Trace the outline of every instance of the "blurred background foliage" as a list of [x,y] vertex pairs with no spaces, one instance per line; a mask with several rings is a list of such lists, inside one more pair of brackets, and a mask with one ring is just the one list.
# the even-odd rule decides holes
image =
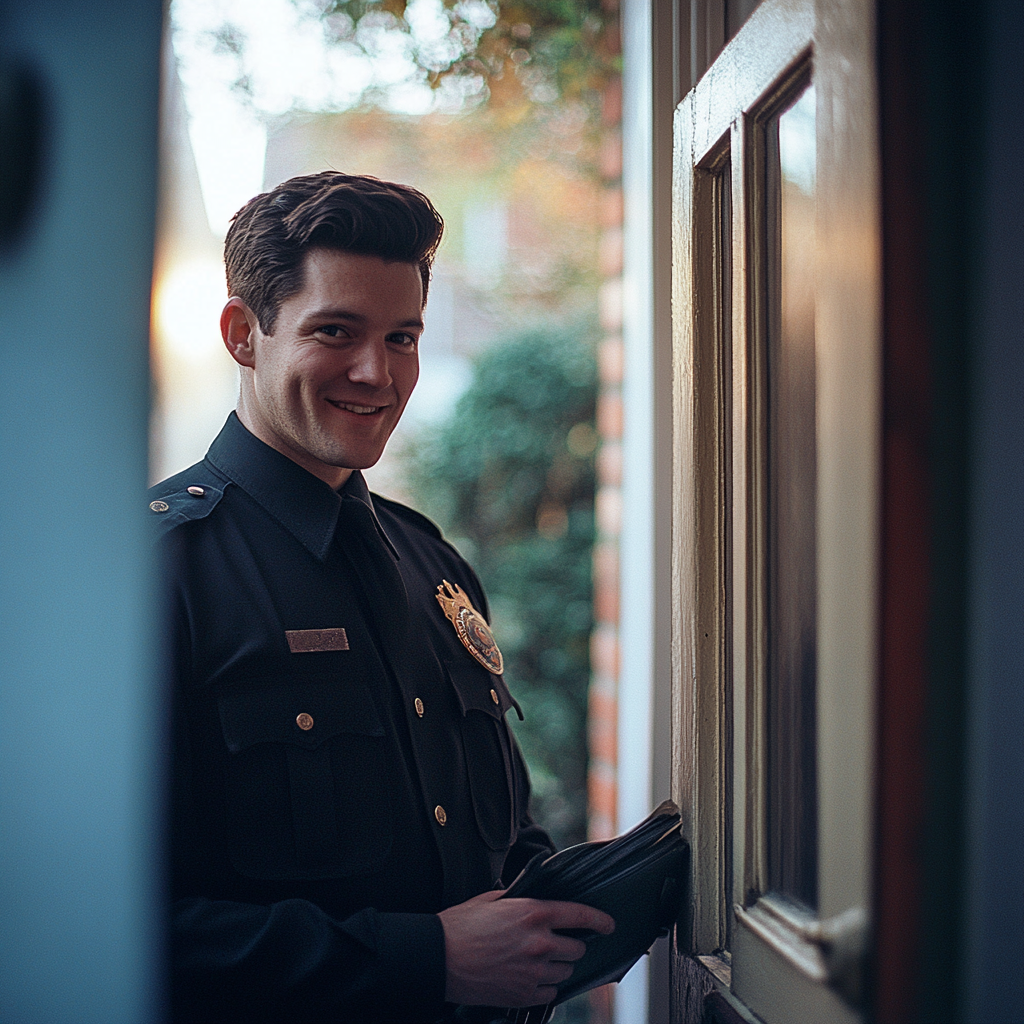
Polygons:
[[591,625],[591,548],[594,536],[594,413],[597,379],[592,342],[594,326],[577,320],[564,325],[537,327],[503,338],[476,359],[471,383],[448,420],[425,432],[406,452],[410,487],[417,507],[435,520],[476,569],[489,595],[492,625],[506,661],[505,679],[525,710],[525,722],[510,716],[531,769],[535,812],[561,847],[586,839],[586,712]]
[[[618,42],[618,16],[601,0],[289,0],[300,23],[319,26],[323,46],[376,66],[404,67],[404,84],[419,84],[433,94],[433,113],[486,113],[508,134],[511,146],[527,146],[535,124],[564,117],[566,111],[581,110],[594,142],[599,130],[601,101],[606,85],[621,69]],[[214,19],[201,44],[232,68],[232,89],[260,120],[277,120],[283,111],[268,108],[267,68],[254,59],[251,32],[225,7],[224,15]],[[395,82],[386,74],[362,85],[336,109],[394,110]],[[310,101],[295,95],[296,110]],[[330,109],[332,101],[324,98],[320,111]],[[280,89],[269,90],[280,100]]]
[[[505,107],[597,95],[620,64],[607,45],[606,28],[618,19],[610,15],[600,0],[483,0],[441,0],[448,23],[447,46],[413,45],[413,58],[433,88],[438,88],[454,77],[463,80],[462,94]],[[414,5],[404,0],[323,0],[322,14],[339,42],[362,45],[378,30],[397,31],[415,37],[415,18],[409,16]]]

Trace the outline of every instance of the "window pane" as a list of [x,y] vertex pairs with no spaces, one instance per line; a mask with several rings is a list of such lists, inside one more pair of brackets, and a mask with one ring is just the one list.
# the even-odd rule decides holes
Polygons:
[[768,388],[769,559],[768,820],[768,874],[770,887],[813,909],[817,901],[817,828],[815,694],[816,655],[816,450],[814,291],[815,260],[815,93],[809,85],[796,101],[768,126],[767,155],[770,242]]

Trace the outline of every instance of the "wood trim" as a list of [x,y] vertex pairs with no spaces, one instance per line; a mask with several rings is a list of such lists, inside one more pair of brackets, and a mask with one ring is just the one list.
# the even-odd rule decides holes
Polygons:
[[[721,301],[723,256],[719,214],[728,138],[722,139],[703,167],[695,168],[688,154],[685,101],[680,108],[679,148],[688,155],[677,161],[674,307],[688,312],[679,319],[674,357],[677,402],[675,418],[676,540],[674,547],[674,621],[678,717],[673,754],[679,770],[676,798],[684,814],[684,828],[693,849],[694,874],[689,922],[684,925],[682,942],[689,951],[711,951],[724,945],[727,914],[725,866],[726,808],[724,665],[725,656],[723,535],[724,497],[723,390]],[[711,266],[717,272],[696,274],[693,268]]]
[[731,1003],[721,991],[710,992],[705,998],[701,1024],[748,1024],[757,1019],[748,1013],[744,1015]]
[[[741,904],[741,916],[756,905],[767,884],[765,840],[766,520],[765,377],[767,314],[764,304],[765,217],[762,122],[787,101],[814,59],[819,129],[819,232],[821,337],[827,351],[819,366],[819,523],[825,520],[819,552],[820,678],[819,737],[827,767],[820,776],[820,918],[797,930],[804,939],[826,922],[862,918],[869,895],[876,631],[880,376],[879,249],[874,61],[871,55],[873,9],[868,2],[765,0],[676,111],[673,198],[673,723],[674,793],[693,844],[692,900],[677,931],[676,971],[683,951],[711,954],[720,944],[743,952],[734,959],[733,993],[773,1021],[835,1010],[837,1021],[859,1017],[817,974],[786,982],[793,963],[744,924],[728,933],[733,914],[722,912],[723,898]],[[725,240],[715,238],[715,175],[729,157],[732,216],[732,301],[731,360],[720,351],[725,333],[716,319],[723,292],[714,282]],[[729,744],[727,694],[732,693],[732,876],[723,877],[729,851],[719,835],[727,787],[718,776]],[[731,653],[712,630],[731,628]],[[730,472],[732,519],[721,474]],[[731,567],[721,533],[731,528]],[[722,610],[731,574],[731,612]],[[723,451],[728,430],[731,415],[731,451]],[[815,27],[820,10],[827,24]]]
[[672,728],[673,798],[681,809],[682,831],[691,843],[692,882],[689,888],[690,900],[676,929],[676,949],[684,954],[697,948],[695,929],[700,916],[699,899],[707,890],[701,872],[703,863],[696,800],[695,756],[696,734],[694,640],[692,635],[696,616],[696,531],[693,517],[696,504],[696,454],[692,435],[694,391],[692,381],[694,337],[691,307],[693,228],[690,212],[693,188],[693,168],[689,133],[691,94],[680,104],[675,116],[673,172],[673,420],[672,445],[673,452],[672,637]]
[[[706,953],[726,945],[733,896],[761,892],[765,878],[763,757],[764,713],[764,521],[765,493],[763,455],[750,440],[763,435],[764,401],[754,385],[763,377],[764,310],[746,308],[759,290],[747,288],[751,275],[762,272],[758,231],[763,200],[754,167],[758,132],[752,118],[769,115],[807,71],[814,5],[792,0],[777,0],[760,5],[740,34],[723,51],[721,63],[734,69],[727,75],[714,68],[682,102],[676,112],[673,233],[674,382],[673,705],[673,758],[677,767],[675,792],[694,851],[693,900],[681,929],[681,948]],[[726,491],[731,487],[734,507],[741,510],[731,536],[736,576],[733,671],[744,684],[736,688],[726,677],[728,616],[722,611],[726,592]],[[730,773],[750,842],[733,830],[733,877],[726,878],[725,807]],[[718,273],[724,265],[731,265],[732,323],[749,333],[737,337],[718,321],[723,285]],[[733,235],[720,239],[721,172],[729,160]],[[725,719],[732,690],[734,725]],[[733,764],[725,765],[731,729]],[[722,247],[731,245],[731,260],[723,260]],[[731,432],[733,452],[725,446]],[[727,338],[732,352],[722,352]]]
[[802,1024],[815,1024],[826,1021],[830,1024],[862,1024],[862,1018],[832,989],[820,979],[795,966],[792,957],[785,954],[776,942],[766,941],[762,933],[749,928],[749,915],[734,932],[733,965],[733,993],[760,1018],[769,1022],[792,1022]]
[[694,88],[690,109],[693,164],[701,166],[740,113],[760,112],[771,105],[773,96],[788,88],[789,78],[785,69],[794,69],[806,61],[814,26],[813,5],[795,0],[763,0],[740,33],[727,44],[718,61]]
[[822,985],[828,981],[828,973],[820,948],[807,940],[802,931],[796,924],[787,920],[785,915],[772,912],[770,901],[760,901],[748,911],[738,905],[735,909],[738,922],[757,936],[810,980]]

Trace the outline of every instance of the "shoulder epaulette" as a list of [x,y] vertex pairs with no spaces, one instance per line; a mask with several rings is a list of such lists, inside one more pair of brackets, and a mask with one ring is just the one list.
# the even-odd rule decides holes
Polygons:
[[372,497],[375,506],[382,505],[395,515],[418,528],[424,530],[432,536],[440,540],[444,540],[441,530],[434,522],[424,515],[405,505],[374,493]]
[[227,484],[214,476],[201,464],[151,487],[147,493],[148,513],[153,521],[158,538],[182,523],[203,519],[210,514],[223,497]]

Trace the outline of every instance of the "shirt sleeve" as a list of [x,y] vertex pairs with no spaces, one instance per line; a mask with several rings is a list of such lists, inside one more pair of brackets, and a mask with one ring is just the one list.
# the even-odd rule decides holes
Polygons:
[[267,906],[194,897],[177,900],[172,911],[172,1008],[174,1021],[435,1021],[443,1012],[445,966],[443,927],[437,915],[382,913],[367,908],[342,921],[336,921],[311,902],[299,899],[284,900]]

